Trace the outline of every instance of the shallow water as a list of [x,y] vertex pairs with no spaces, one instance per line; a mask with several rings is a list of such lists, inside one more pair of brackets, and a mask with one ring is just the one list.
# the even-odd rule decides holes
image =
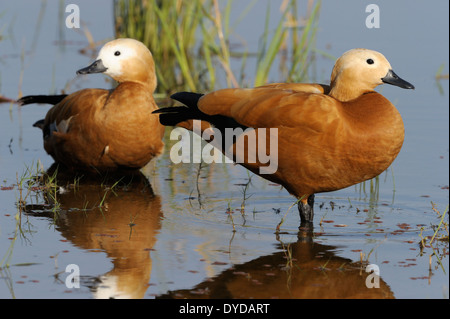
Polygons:
[[[58,190],[59,215],[55,217],[52,202],[42,190],[33,187],[22,206],[18,204],[21,195],[17,180],[24,176],[27,167],[36,167],[39,161],[46,170],[53,163],[42,147],[41,133],[31,124],[45,116],[48,105],[32,105],[22,108],[0,103],[0,260],[10,265],[0,269],[0,298],[99,298],[103,297],[172,298],[448,298],[448,243],[435,244],[442,266],[434,255],[429,266],[431,248],[420,249],[421,238],[433,234],[432,225],[439,225],[438,214],[432,210],[431,201],[442,214],[448,204],[449,190],[448,78],[436,82],[434,77],[441,64],[445,63],[444,73],[448,75],[448,1],[437,1],[432,8],[421,2],[403,1],[380,5],[381,29],[367,29],[364,24],[367,14],[360,1],[349,1],[344,6],[328,2],[322,6],[316,48],[336,56],[353,47],[367,47],[385,53],[398,75],[417,86],[414,91],[384,86],[379,90],[397,106],[405,121],[406,137],[402,151],[392,166],[378,178],[377,192],[370,192],[370,182],[339,191],[316,195],[314,235],[298,233],[299,217],[295,207],[288,211],[294,200],[284,189],[249,173],[241,167],[230,164],[203,165],[198,178],[199,164],[173,164],[166,153],[143,173],[150,186],[135,179],[133,184],[119,185],[111,190],[92,182]],[[85,87],[110,87],[103,76],[75,77],[75,70],[88,64],[95,56],[79,54],[87,44],[85,36],[80,32],[58,27],[58,7],[49,3],[43,8],[40,2],[16,1],[1,6],[0,30],[4,26],[0,48],[0,93],[13,99],[20,95],[58,93],[67,86],[70,92]],[[107,0],[86,9],[88,1],[73,1],[79,4],[82,16],[96,41],[113,37],[112,8]],[[264,25],[265,5],[254,6],[252,29],[241,23],[235,30],[254,49],[257,45],[255,32]],[[366,288],[366,264],[376,264],[380,272],[379,288]],[[320,57],[315,64],[318,81],[326,82],[334,62]],[[72,271],[65,267],[73,264],[79,268],[81,279],[80,288],[67,288],[66,281]],[[276,226],[286,216],[280,234],[275,234]],[[169,140],[167,128],[166,141],[167,151],[174,142]],[[349,16],[334,16],[337,9]],[[45,18],[37,20],[41,7]],[[236,15],[241,11],[236,1]],[[240,210],[245,197],[245,211]],[[279,81],[275,72],[271,80]],[[19,22],[25,20],[32,22],[26,25]],[[248,74],[253,74],[250,62]]]

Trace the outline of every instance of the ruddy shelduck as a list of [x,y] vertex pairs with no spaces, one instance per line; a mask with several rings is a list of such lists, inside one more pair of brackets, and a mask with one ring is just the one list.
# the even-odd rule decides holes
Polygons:
[[85,68],[78,70],[77,74],[105,73],[119,83],[114,89],[84,89],[68,95],[36,96],[26,96],[19,100],[20,104],[47,103],[54,105],[48,112],[45,118],[34,124],[43,130],[44,147],[57,163],[61,163],[74,170],[105,172],[121,170],[136,170],[142,168],[153,158],[162,153],[164,145],[162,141],[164,126],[159,123],[157,115],[151,113],[158,108],[152,96],[157,84],[154,61],[150,51],[144,44],[134,39],[122,38],[107,42],[101,49],[95,62]]
[[278,128],[278,168],[275,173],[261,175],[259,170],[263,163],[246,161],[241,164],[253,172],[273,182],[281,184],[292,194],[298,198],[298,206],[302,225],[311,226],[313,219],[314,194],[338,190],[370,179],[377,176],[388,168],[397,156],[402,146],[404,138],[404,127],[402,119],[398,111],[385,97],[374,91],[377,86],[386,83],[408,89],[414,89],[413,85],[398,77],[392,69],[388,61],[381,53],[366,49],[353,49],[343,54],[336,62],[332,72],[330,85],[312,84],[279,83],[248,89],[223,89],[205,95],[193,93],[182,92],[174,94],[172,98],[186,105],[164,108],[154,112],[160,113],[160,122],[165,125],[174,125],[192,129],[193,120],[201,120],[202,131],[208,129],[210,124],[223,133],[226,127],[267,128]]

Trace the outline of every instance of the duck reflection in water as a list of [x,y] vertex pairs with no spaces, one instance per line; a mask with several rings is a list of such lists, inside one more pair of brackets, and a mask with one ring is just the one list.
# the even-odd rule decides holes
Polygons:
[[357,262],[353,262],[349,259],[343,258],[336,255],[337,247],[303,240],[286,245],[279,244],[280,251],[270,255],[260,257],[240,265],[236,265],[224,271],[214,278],[210,278],[190,289],[172,291],[158,297],[163,299],[170,298],[181,299],[185,298],[206,299],[339,299],[390,299],[395,297],[388,284],[379,277],[379,288],[367,288],[366,281],[369,275],[365,270],[367,265]]
[[[64,191],[57,194],[57,203],[53,200],[54,196],[45,196],[47,203],[43,205],[26,205],[26,211],[29,215],[40,216],[46,216],[54,222],[57,231],[75,246],[87,251],[100,251],[105,253],[113,265],[112,269],[99,277],[85,276],[81,273],[81,284],[89,287],[95,298],[143,298],[148,287],[152,268],[151,252],[156,242],[156,237],[161,227],[162,214],[160,197],[154,194],[150,184],[145,176],[139,172],[125,176],[117,176],[111,175],[104,177],[101,184],[91,176],[79,177],[78,181],[74,187],[74,176],[61,170],[57,173],[58,185],[73,185],[64,187]],[[58,213],[53,213],[51,207],[59,205]],[[46,173],[54,174],[55,165]]]

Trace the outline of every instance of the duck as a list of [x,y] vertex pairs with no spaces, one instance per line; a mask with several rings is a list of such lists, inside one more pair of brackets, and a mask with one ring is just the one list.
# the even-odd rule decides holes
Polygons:
[[97,59],[90,65],[77,71],[77,75],[103,73],[119,83],[114,89],[86,88],[70,94],[52,95],[32,95],[23,97],[17,101],[22,105],[34,103],[45,103],[52,104],[44,119],[37,121],[34,125],[42,130],[45,150],[56,162],[71,170],[102,173],[122,171],[138,170],[162,153],[164,148],[163,138],[165,127],[159,123],[158,116],[151,113],[158,108],[153,97],[157,82],[153,57],[149,49],[140,41],[129,38],[119,38],[106,43],[99,51]]
[[[362,48],[348,50],[336,61],[331,74],[331,80],[329,85],[315,83],[272,83],[253,88],[225,88],[205,94],[190,92],[177,92],[171,98],[183,104],[159,109],[153,112],[159,114],[161,124],[168,126],[177,126],[192,130],[194,121],[199,120],[202,133],[214,128],[224,135],[226,129],[247,128],[253,129],[268,128],[277,128],[277,170],[269,174],[261,174],[262,160],[251,161],[246,158],[239,164],[256,174],[274,183],[280,184],[291,194],[296,197],[301,222],[300,227],[310,228],[313,224],[315,194],[339,190],[360,183],[378,176],[390,166],[401,150],[405,134],[404,124],[400,113],[390,101],[374,89],[379,85],[388,84],[407,89],[414,89],[414,86],[397,75],[384,55],[376,51]],[[218,144],[222,152],[229,151],[235,161],[239,136],[230,145]],[[269,133],[261,136],[269,143]],[[249,152],[248,147],[240,152]]]

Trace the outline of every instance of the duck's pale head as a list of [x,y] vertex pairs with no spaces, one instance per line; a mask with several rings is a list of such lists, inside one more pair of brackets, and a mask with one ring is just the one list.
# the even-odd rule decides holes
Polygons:
[[331,75],[331,88],[330,95],[341,101],[346,101],[354,99],[367,92],[373,91],[377,86],[386,83],[407,89],[414,89],[413,85],[397,76],[393,70],[388,60],[380,53],[376,51],[365,49],[353,49],[343,54],[336,62]]
[[156,87],[157,82],[156,78],[154,61],[150,51],[142,42],[128,38],[120,38],[106,43],[101,49],[96,60],[90,65],[77,71],[77,74],[81,74],[104,73],[120,83],[125,82],[136,82],[148,85],[152,92]]

